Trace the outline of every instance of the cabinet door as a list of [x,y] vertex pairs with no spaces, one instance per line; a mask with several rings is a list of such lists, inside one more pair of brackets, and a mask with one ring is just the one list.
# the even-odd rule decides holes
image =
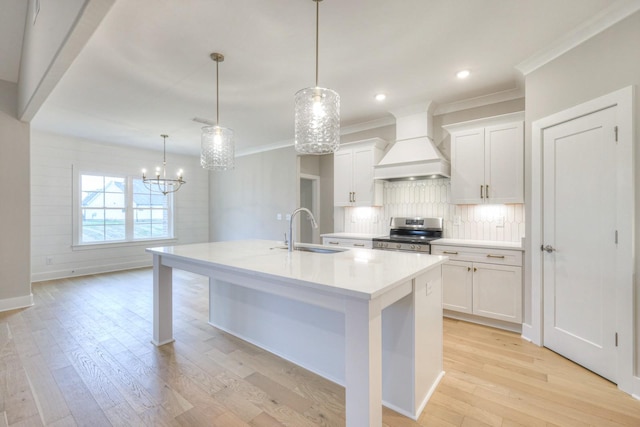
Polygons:
[[450,261],[442,265],[443,297],[443,308],[445,309],[467,313],[472,313],[472,301],[473,293],[472,289],[473,283],[472,263],[468,262],[454,261]]
[[485,131],[485,186],[485,203],[501,204],[506,203],[524,203],[524,133],[522,121],[498,126],[487,127]]
[[452,160],[451,175],[451,195],[452,203],[457,204],[477,204],[484,203],[484,157],[485,153],[484,142],[484,128],[451,134]]
[[350,150],[340,150],[334,154],[334,206],[350,206],[354,203],[351,202],[353,189],[352,190],[353,172],[353,151],[349,149]]
[[373,147],[363,147],[354,149],[353,154],[353,190],[355,194],[354,198],[356,206],[374,206],[374,190],[373,167]]
[[521,323],[522,318],[522,272],[521,267],[487,264],[473,263],[473,314],[511,322]]

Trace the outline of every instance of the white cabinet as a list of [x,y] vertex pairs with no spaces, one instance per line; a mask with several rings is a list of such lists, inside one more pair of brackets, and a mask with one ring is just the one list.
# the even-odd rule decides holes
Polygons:
[[382,182],[373,180],[373,168],[381,159],[383,155],[383,150],[387,143],[378,137],[370,139],[342,145],[339,150],[334,153],[334,206],[382,206]]
[[455,204],[485,204],[524,203],[524,132],[523,121],[524,117],[521,112],[507,115],[443,126],[451,135],[451,201]]
[[323,237],[323,245],[328,246],[339,246],[344,247],[363,248],[372,249],[373,247],[372,239],[341,238],[329,237]]
[[490,318],[513,323],[522,323],[522,252],[517,250],[479,248],[475,247],[440,245],[432,244],[432,254],[449,256],[449,262],[444,265],[442,270],[443,280],[443,309]]

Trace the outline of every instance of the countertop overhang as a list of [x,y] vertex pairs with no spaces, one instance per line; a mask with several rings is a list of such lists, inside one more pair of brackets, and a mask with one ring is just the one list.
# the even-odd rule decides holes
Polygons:
[[281,241],[245,240],[205,243],[149,248],[145,251],[159,256],[208,267],[214,267],[230,271],[271,279],[299,286],[310,287],[332,293],[365,299],[375,299],[419,274],[427,271],[447,261],[448,257],[425,254],[364,249],[350,249],[330,254],[326,254],[298,251],[289,252],[282,248]]

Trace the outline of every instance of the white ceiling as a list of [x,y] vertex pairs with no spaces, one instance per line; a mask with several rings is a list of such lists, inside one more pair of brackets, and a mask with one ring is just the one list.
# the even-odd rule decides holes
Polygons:
[[[220,64],[220,125],[234,129],[238,152],[289,142],[293,139],[293,97],[297,90],[314,85],[315,3],[311,0],[119,0],[32,121],[33,128],[113,143],[161,150],[161,133],[169,134],[167,151],[199,154],[201,124],[191,121],[195,117],[215,119],[215,64],[208,55],[213,51],[225,54],[225,61]],[[520,87],[522,78],[514,67],[613,4],[614,0],[325,0],[320,3],[320,86],[332,88],[341,95],[342,127],[391,117],[388,111],[432,100],[444,104]],[[2,63],[0,78],[15,82],[17,66]],[[465,67],[473,73],[467,80],[457,80],[454,74]],[[384,104],[373,100],[379,91],[389,95]],[[27,0],[0,0],[15,7]],[[0,46],[3,59],[6,49],[4,41]]]

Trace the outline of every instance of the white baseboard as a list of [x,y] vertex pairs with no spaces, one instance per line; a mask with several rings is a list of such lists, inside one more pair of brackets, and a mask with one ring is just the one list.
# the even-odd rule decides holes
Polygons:
[[638,400],[640,400],[640,377],[634,375],[633,380],[633,386],[632,397]]
[[50,271],[37,273],[32,273],[31,278],[32,282],[38,282],[73,277],[96,274],[134,269],[148,267],[152,266],[152,260],[147,260],[145,261],[138,261],[105,265],[92,266],[88,267],[78,268],[71,270],[67,269],[63,270]]
[[460,320],[483,325],[518,333],[522,333],[522,325],[518,323],[512,323],[503,321],[470,314],[448,310],[444,310],[443,313],[444,317]]
[[3,299],[0,300],[0,312],[5,311],[28,307],[33,305],[33,294],[29,293],[31,294],[19,297]]
[[521,337],[527,341],[534,343],[533,342],[533,329],[532,325],[524,323],[522,325],[522,332]]

